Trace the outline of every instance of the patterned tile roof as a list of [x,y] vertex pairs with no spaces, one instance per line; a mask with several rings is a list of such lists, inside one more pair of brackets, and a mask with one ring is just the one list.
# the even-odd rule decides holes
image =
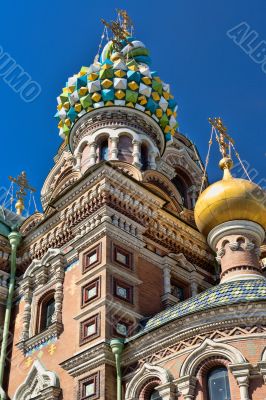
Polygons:
[[215,308],[227,305],[259,301],[266,301],[266,280],[260,279],[255,280],[230,282],[217,285],[203,292],[198,295],[173,306],[157,314],[146,321],[145,325],[141,331],[132,337],[134,338],[163,325],[176,319],[201,311]]

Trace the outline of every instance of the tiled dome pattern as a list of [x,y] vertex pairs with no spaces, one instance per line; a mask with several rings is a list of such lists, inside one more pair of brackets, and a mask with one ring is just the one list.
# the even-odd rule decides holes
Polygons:
[[168,309],[157,314],[148,320],[142,330],[133,337],[135,337],[157,328],[173,320],[187,316],[191,314],[233,304],[248,303],[259,301],[266,301],[266,280],[254,279],[256,280],[234,281],[220,284],[209,289],[201,293],[196,296],[168,308]]
[[170,140],[178,125],[176,120],[177,114],[177,105],[170,91],[169,85],[161,81],[157,73],[151,70],[147,64],[137,62],[138,56],[136,53],[133,58],[121,57],[113,61],[109,58],[104,57],[104,61],[100,63],[95,63],[88,67],[82,67],[79,73],[68,79],[66,86],[58,98],[58,103],[56,116],[59,121],[60,136],[63,138],[68,137],[71,129],[77,120],[85,114],[98,108],[111,106],[130,107],[145,113],[154,119],[158,124],[165,135],[166,140]]

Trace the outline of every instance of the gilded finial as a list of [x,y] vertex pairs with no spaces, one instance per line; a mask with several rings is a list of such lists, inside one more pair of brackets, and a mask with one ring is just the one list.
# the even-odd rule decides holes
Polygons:
[[219,165],[222,170],[228,170],[228,171],[232,168],[233,164],[233,162],[229,153],[228,152],[229,148],[231,144],[234,144],[234,140],[228,135],[227,130],[227,129],[223,123],[222,119],[220,117],[216,118],[209,118],[210,123],[219,134],[216,135],[216,138],[219,145],[219,148],[223,158],[220,160]]
[[36,189],[30,186],[28,182],[28,180],[25,171],[21,171],[23,172],[16,178],[14,178],[10,176],[8,178],[18,186],[18,190],[16,192],[17,201],[15,205],[16,210],[18,215],[21,215],[25,207],[24,202],[25,197],[27,193],[27,189],[28,190],[35,193]]
[[133,26],[130,18],[125,10],[119,10],[121,9],[117,10],[118,16],[119,17],[123,17],[121,22],[119,18],[117,19],[119,20],[115,21],[108,22],[103,19],[101,19],[102,23],[110,30],[112,31],[113,35],[113,40],[112,38],[113,46],[115,51],[120,52],[123,46],[121,42],[124,41],[129,45],[132,46],[132,43],[128,41],[127,37],[131,35],[130,34],[128,30],[129,26]]

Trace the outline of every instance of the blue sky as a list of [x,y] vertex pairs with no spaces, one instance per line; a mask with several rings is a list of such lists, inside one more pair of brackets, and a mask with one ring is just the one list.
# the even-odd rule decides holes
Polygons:
[[[258,42],[266,39],[266,28],[265,24],[266,0],[248,0],[222,1],[204,0],[126,1],[117,0],[96,2],[81,0],[48,0],[41,2],[15,0],[1,4],[0,45],[41,87],[41,94],[32,102],[26,103],[0,78],[1,132],[2,140],[0,186],[9,186],[7,175],[16,175],[25,169],[31,182],[40,192],[44,179],[53,165],[53,158],[61,141],[58,135],[57,123],[53,116],[56,111],[56,98],[68,77],[79,71],[81,66],[90,64],[96,54],[103,28],[99,18],[114,19],[116,8],[126,8],[135,25],[135,37],[143,41],[150,50],[153,69],[157,70],[163,80],[171,84],[171,89],[179,106],[179,119],[180,130],[196,143],[201,155],[205,160],[210,132],[208,116],[221,116],[235,140],[240,154],[249,164],[256,181],[263,183],[265,177],[266,85],[266,73],[262,71],[261,64],[255,62],[225,33],[243,21],[257,33]],[[215,143],[215,151],[212,155],[208,171],[210,182],[220,178],[220,173],[216,166],[218,151]]]

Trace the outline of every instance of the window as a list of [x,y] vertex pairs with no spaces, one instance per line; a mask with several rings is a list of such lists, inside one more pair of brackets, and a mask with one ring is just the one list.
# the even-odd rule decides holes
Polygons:
[[148,148],[146,144],[142,142],[140,150],[141,154],[141,168],[144,172],[148,167]]
[[180,300],[178,301],[183,301],[185,299],[184,288],[177,285],[178,284],[173,283],[172,285],[171,283],[171,294],[177,298]]
[[101,263],[101,243],[98,244],[98,245],[91,249],[86,253],[84,254],[83,263],[83,273],[87,271],[89,269]]
[[116,336],[123,337],[127,337],[131,335],[132,333],[132,322],[128,320],[123,320],[118,317],[115,317],[113,321],[113,335]]
[[99,373],[98,373],[91,375],[88,377],[79,381],[79,400],[91,400],[98,399],[100,394],[100,390],[99,379],[100,381]]
[[107,161],[108,159],[108,151],[109,153],[108,146],[108,139],[106,139],[102,141],[99,147],[99,160],[102,161]]
[[114,246],[114,261],[115,261],[121,265],[130,268],[132,268],[132,254],[125,250],[117,246]]
[[207,378],[208,400],[231,400],[230,390],[229,386],[228,373],[226,368],[224,367],[220,367],[218,368],[213,369],[208,373]]
[[189,296],[189,289],[185,284],[175,280],[176,279],[171,279],[171,294],[176,297],[179,301],[182,301],[188,298]]
[[82,307],[99,298],[100,296],[100,278],[98,278],[90,282],[83,287],[82,288]]
[[46,330],[53,322],[53,317],[55,310],[55,306],[54,293],[51,294],[42,301],[40,308],[40,317],[39,330],[40,332]]
[[97,314],[84,321],[81,323],[80,332],[80,345],[81,345],[99,336],[100,332],[99,331],[99,314]]
[[128,302],[132,303],[133,301],[133,288],[132,286],[125,283],[116,279],[114,279],[114,295],[119,298]]
[[153,390],[150,395],[149,398],[149,400],[162,400],[162,398],[159,393],[156,389],[153,389]]
[[118,147],[118,159],[121,161],[127,162],[131,164],[133,162],[133,158],[132,154],[133,152],[132,139],[129,137],[125,135],[121,135],[119,138]]

